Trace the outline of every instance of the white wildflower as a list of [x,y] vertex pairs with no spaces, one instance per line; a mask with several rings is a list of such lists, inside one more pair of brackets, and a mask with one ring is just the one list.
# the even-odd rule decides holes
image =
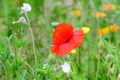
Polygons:
[[26,21],[25,16],[24,18],[23,16],[19,18],[18,22],[26,23]]
[[48,65],[48,63],[44,64],[43,68],[45,69]]
[[56,26],[60,23],[57,22],[52,22],[51,25]]
[[65,0],[65,2],[64,2],[66,6],[72,6],[73,4],[73,0]]
[[26,21],[25,16],[24,18],[23,16],[19,18],[18,21],[14,21],[13,24],[18,23],[26,23]]
[[25,13],[29,12],[30,10],[31,12],[31,8],[32,9],[30,4],[26,3],[23,3],[23,7],[22,5],[21,10]]
[[69,72],[71,68],[70,67],[70,63],[66,62],[61,66],[64,73],[69,73]]

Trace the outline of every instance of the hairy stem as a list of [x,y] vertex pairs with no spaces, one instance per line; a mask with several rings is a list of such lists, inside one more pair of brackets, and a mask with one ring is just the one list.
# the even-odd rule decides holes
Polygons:
[[36,52],[35,43],[33,32],[31,26],[30,21],[26,12],[25,15],[29,29],[31,36],[32,40],[32,44],[33,50],[35,61],[35,66],[37,69],[37,56]]

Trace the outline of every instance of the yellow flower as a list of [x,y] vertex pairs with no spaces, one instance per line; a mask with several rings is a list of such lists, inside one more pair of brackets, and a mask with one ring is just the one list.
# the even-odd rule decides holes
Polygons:
[[77,10],[72,11],[72,14],[75,16],[80,16],[81,14],[80,10],[77,9]]
[[95,17],[98,18],[102,18],[106,17],[106,14],[103,12],[96,12]]
[[115,9],[116,9],[117,6],[114,4],[103,4],[103,8],[108,11]]
[[77,51],[75,50],[77,49],[73,49],[72,51],[71,49],[71,54],[75,55]]
[[83,32],[86,34],[90,31],[90,28],[88,27],[82,27]]
[[110,30],[114,32],[115,32],[119,30],[119,26],[115,25],[110,25]]
[[109,4],[103,4],[103,8],[108,11],[110,11],[111,8]]
[[103,35],[109,33],[111,31],[115,32],[119,30],[119,26],[115,25],[110,25],[110,26],[103,28],[99,30],[98,29],[98,33],[99,35]]
[[111,4],[111,7],[112,9],[116,9],[117,6],[115,4]]
[[103,11],[101,14],[101,18],[104,18],[106,15]]
[[103,35],[109,33],[110,30],[109,27],[105,27],[107,28],[103,28],[99,30],[98,29],[98,34],[101,35]]

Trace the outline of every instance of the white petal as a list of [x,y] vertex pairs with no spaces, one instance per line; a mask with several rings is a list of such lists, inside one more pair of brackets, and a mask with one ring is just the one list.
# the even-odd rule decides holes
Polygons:
[[32,9],[30,4],[26,3],[23,3],[23,6],[21,8],[22,11],[26,13],[30,11],[32,10],[30,9]]
[[70,64],[67,62],[66,62],[61,66],[64,73],[69,73],[69,72],[71,68],[70,69]]

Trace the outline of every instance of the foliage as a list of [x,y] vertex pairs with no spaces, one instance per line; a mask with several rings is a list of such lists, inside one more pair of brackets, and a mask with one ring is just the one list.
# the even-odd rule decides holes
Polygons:
[[[119,17],[120,11],[120,1],[118,0],[0,0],[0,80],[116,80],[120,80],[118,76],[120,73],[120,35],[119,37],[120,31],[120,15]],[[56,26],[51,25],[52,22],[64,23],[65,22],[69,23],[73,25],[75,29],[77,29],[85,27],[89,27],[90,29],[88,33],[86,34],[83,42],[82,45],[75,49],[74,54],[68,53],[70,54],[60,57],[56,56],[55,54],[51,52],[50,48],[52,44],[52,38],[53,30],[54,30]],[[31,24],[31,26],[33,33],[35,41],[36,54],[37,58],[37,67],[35,64],[35,59],[32,44],[31,35],[27,25],[22,23],[18,24],[14,24],[12,23],[20,18],[18,17],[24,16],[21,12],[21,7],[24,3],[28,3],[31,5],[32,9],[28,14]],[[109,33],[105,34],[99,35],[98,31],[104,29],[109,26],[111,26],[112,25],[117,25],[117,31],[111,30],[114,27],[110,28],[110,29]],[[62,71],[61,66],[65,62],[69,62],[70,64],[71,69],[69,73],[67,74]],[[97,12],[104,12],[104,16],[100,14],[96,15]],[[104,4],[107,4],[107,7],[103,7]],[[109,6],[109,11],[108,9]]]

